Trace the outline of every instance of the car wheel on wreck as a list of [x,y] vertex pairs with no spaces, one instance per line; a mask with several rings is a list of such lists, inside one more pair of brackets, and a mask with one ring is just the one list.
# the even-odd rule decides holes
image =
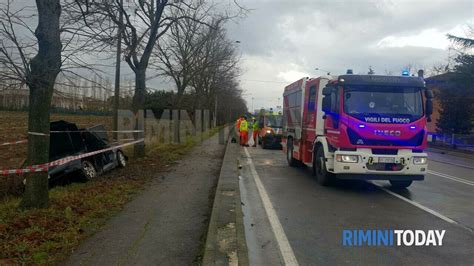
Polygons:
[[82,162],[82,176],[87,180],[91,180],[96,178],[97,176],[97,172],[94,166],[90,161],[85,160],[83,161]]
[[117,159],[118,167],[123,168],[126,166],[127,162],[126,163],[126,158],[123,152],[119,150],[118,152],[117,150]]

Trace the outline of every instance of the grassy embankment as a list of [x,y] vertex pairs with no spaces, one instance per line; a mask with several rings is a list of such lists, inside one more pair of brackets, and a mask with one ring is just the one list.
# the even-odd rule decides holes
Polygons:
[[[103,176],[92,182],[82,183],[75,183],[62,187],[56,187],[50,190],[50,205],[49,209],[23,211],[18,209],[20,198],[16,196],[4,196],[0,203],[0,265],[7,264],[57,264],[63,260],[87,237],[95,232],[112,216],[118,212],[143,188],[145,184],[159,172],[165,171],[167,167],[187,153],[192,148],[201,141],[196,138],[189,136],[183,144],[162,144],[158,143],[147,145],[147,154],[145,158],[136,159],[131,157],[127,168],[115,170]],[[0,112],[0,130],[11,131],[14,140],[26,136],[23,132],[12,128],[25,126],[27,114],[19,112]],[[63,119],[86,126],[101,123],[110,128],[111,117],[90,116],[84,117],[69,115],[54,115],[53,119]],[[7,162],[2,159],[25,155],[25,151],[17,151],[13,157],[0,150],[1,162]],[[215,134],[220,129],[211,129],[209,136]]]

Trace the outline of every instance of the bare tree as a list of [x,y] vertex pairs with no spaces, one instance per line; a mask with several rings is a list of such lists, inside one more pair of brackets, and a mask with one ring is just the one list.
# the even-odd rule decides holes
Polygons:
[[[181,109],[182,99],[186,89],[190,86],[190,82],[199,71],[198,61],[199,55],[206,40],[206,36],[202,36],[204,24],[202,23],[206,14],[200,14],[195,10],[178,10],[185,18],[173,24],[167,34],[157,43],[156,56],[158,62],[153,65],[158,70],[158,76],[164,76],[172,79],[176,87],[176,93],[173,102],[173,109]],[[174,127],[174,140],[179,142],[180,134],[180,124],[178,121]],[[180,111],[177,115],[180,116]]]
[[[201,8],[205,6],[205,0],[189,1],[147,0],[126,1],[129,2],[123,6],[119,0],[104,1],[98,0],[75,0],[83,13],[84,18],[90,18],[95,21],[100,20],[106,20],[111,21],[115,24],[122,27],[122,39],[125,46],[124,54],[125,60],[135,75],[135,90],[132,107],[133,111],[137,112],[141,109],[143,109],[146,91],[146,73],[155,46],[158,39],[165,34],[172,25],[181,19],[185,18],[185,16],[175,16],[176,10],[193,9]],[[145,155],[144,142],[135,145],[135,155],[139,157]],[[143,138],[143,133],[137,133],[136,138]],[[119,18],[121,13],[124,19],[123,24]]]
[[[73,81],[74,77],[89,78],[80,71],[91,71],[96,74],[101,72],[92,64],[83,58],[92,51],[98,52],[105,47],[104,41],[98,42],[96,38],[84,31],[79,25],[80,18],[69,11],[75,5],[72,1],[48,0],[36,0],[36,6],[26,6],[10,0],[0,4],[0,80],[15,87],[26,85],[29,89],[28,144],[28,156],[26,162],[29,166],[49,162],[49,132],[50,110],[55,87],[74,86]],[[26,188],[21,206],[25,208],[44,207],[48,205],[48,183],[47,172],[28,175],[26,179]],[[107,31],[110,26],[101,24],[97,29]],[[64,75],[64,79],[60,81],[56,79],[61,71]],[[37,22],[36,30],[30,26]],[[60,95],[65,96],[64,90]]]
[[[48,162],[49,156],[49,138],[36,133],[49,134],[50,105],[56,78],[60,71],[62,62],[61,56],[62,48],[60,36],[60,22],[61,6],[59,0],[36,0],[38,24],[34,33],[30,28],[27,22],[28,17],[22,17],[18,15],[28,7],[15,11],[11,10],[11,0],[1,6],[2,17],[0,21],[2,41],[0,50],[1,56],[0,62],[8,71],[1,73],[1,77],[17,81],[21,84],[26,84],[29,88],[29,103],[28,126],[28,152],[27,165],[35,165]],[[21,208],[43,208],[49,206],[48,187],[48,172],[27,174],[25,191],[21,203]],[[38,42],[25,41],[17,35],[16,31],[19,27],[34,34]]]
[[372,67],[373,66],[369,66],[369,69],[367,74],[370,75],[374,75],[375,73],[375,72]]
[[200,58],[199,68],[200,70],[199,75],[195,75],[192,81],[192,84],[198,95],[202,95],[198,99],[198,106],[211,109],[216,103],[216,98],[220,91],[227,89],[235,89],[239,86],[236,80],[240,73],[238,66],[239,62],[235,48],[232,42],[227,38],[225,30],[220,25],[209,29],[206,35],[207,40]]
[[[177,91],[175,99],[173,104],[173,108],[180,108],[181,99],[185,91],[189,87],[194,76],[200,74],[201,66],[198,61],[202,55],[203,48],[209,36],[204,35],[204,25],[198,21],[204,20],[196,11],[187,18],[183,19],[179,22],[170,27],[170,31],[157,44],[157,49],[155,53],[157,59],[154,67],[158,72],[157,76],[168,77],[172,79],[175,84]],[[185,11],[179,11],[184,13]]]
[[[75,0],[83,15],[86,25],[89,25],[88,20],[97,21],[111,21],[121,29],[121,35],[124,46],[124,54],[125,60],[135,75],[135,92],[133,98],[132,110],[137,113],[144,105],[147,86],[146,85],[146,73],[157,42],[175,23],[184,19],[193,20],[199,23],[207,23],[201,18],[211,15],[211,11],[215,9],[211,1],[201,0],[184,0],[180,1],[158,0],[136,0],[128,1],[123,5],[120,0],[111,0],[107,1],[99,0]],[[232,16],[226,13],[220,15],[214,14],[214,17],[221,16],[225,18],[237,17],[245,11],[243,8],[236,4],[237,8],[237,12]],[[135,156],[144,156],[144,143],[140,143],[135,146]],[[204,17],[194,17],[189,15],[199,11]],[[139,133],[135,136],[140,139],[144,135]],[[124,22],[120,21],[120,16],[123,16]],[[136,123],[137,127],[140,125]]]
[[474,38],[471,37],[474,36],[474,26],[468,26],[468,33],[469,37],[463,37],[451,35],[452,34],[447,34],[447,38],[454,43],[454,44],[466,49],[474,48]]
[[389,76],[393,75],[393,71],[391,70],[385,69],[384,72],[385,75],[389,75]]
[[223,27],[225,20],[215,19],[205,26],[193,20],[184,20],[183,23],[176,24],[160,43],[157,52],[158,63],[155,65],[159,76],[170,77],[175,83],[177,91],[177,95],[174,106],[179,108],[179,102],[184,93],[187,89],[195,94],[194,108],[211,108],[213,105],[215,93],[218,89],[215,84],[218,80],[231,79],[238,72],[237,68],[238,62],[236,55],[235,48],[232,43],[227,37]]
[[442,74],[447,73],[450,71],[449,64],[445,63],[438,63],[434,65],[427,71],[426,76],[434,76]]

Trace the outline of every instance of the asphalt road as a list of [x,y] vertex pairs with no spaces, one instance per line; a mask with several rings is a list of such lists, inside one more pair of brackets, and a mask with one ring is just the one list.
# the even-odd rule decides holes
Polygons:
[[[265,150],[258,148],[242,148],[240,159],[240,182],[245,229],[250,261],[251,265],[266,265],[293,264],[308,265],[363,264],[474,265],[474,160],[441,154],[433,154],[429,165],[430,173],[423,181],[415,182],[407,189],[392,192],[388,182],[340,181],[329,187],[321,187],[311,174],[311,169],[306,167],[294,168],[289,167],[281,150]],[[361,229],[446,230],[442,246],[376,246],[350,247],[342,245],[342,233],[344,229]]]

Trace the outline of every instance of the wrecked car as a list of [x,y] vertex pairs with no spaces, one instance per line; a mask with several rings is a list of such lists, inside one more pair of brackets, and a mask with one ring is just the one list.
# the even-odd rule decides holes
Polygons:
[[[105,126],[99,125],[85,129],[79,129],[76,124],[62,120],[50,123],[50,150],[49,155],[50,161],[53,161],[66,158],[70,156],[76,156],[113,147],[108,141]],[[116,148],[83,158],[66,162],[57,166],[50,167],[48,172],[50,183],[69,175],[78,174],[85,180],[91,180],[103,173],[118,167],[125,167],[128,159],[120,148]]]

